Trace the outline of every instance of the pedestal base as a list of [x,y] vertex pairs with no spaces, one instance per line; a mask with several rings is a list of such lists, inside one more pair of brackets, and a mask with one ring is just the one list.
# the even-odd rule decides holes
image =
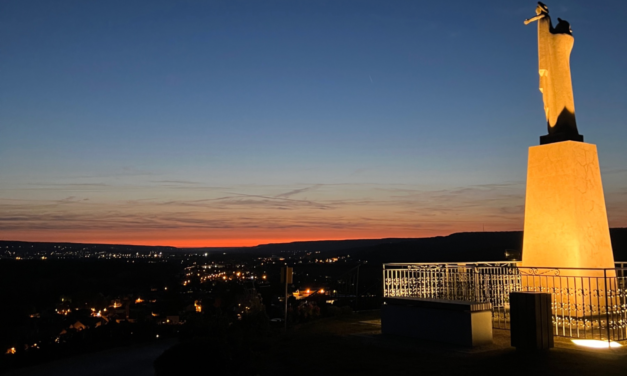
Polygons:
[[614,263],[596,146],[582,142],[564,141],[529,148],[529,152],[522,261],[522,266],[565,268],[614,268]]
[[549,134],[540,137],[540,145],[542,145],[559,142],[566,141],[574,141],[583,142],[584,140],[584,135],[564,134],[555,134],[551,135]]

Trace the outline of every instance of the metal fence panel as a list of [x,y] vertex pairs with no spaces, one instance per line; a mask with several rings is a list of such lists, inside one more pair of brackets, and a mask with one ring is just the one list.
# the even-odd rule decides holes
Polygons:
[[552,297],[552,321],[555,335],[564,337],[623,341],[627,340],[627,262],[618,262],[614,269],[539,268],[521,267],[515,262],[483,262],[479,263],[398,263],[383,265],[384,297],[413,297],[484,302],[492,303],[494,329],[509,329],[509,293],[513,291],[530,291],[549,292]]

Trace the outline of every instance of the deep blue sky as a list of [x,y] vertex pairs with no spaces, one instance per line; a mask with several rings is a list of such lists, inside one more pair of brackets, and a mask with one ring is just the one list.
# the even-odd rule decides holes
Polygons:
[[[421,236],[465,230],[522,228],[527,151],[547,129],[538,88],[536,26],[523,26],[523,19],[534,16],[535,1],[111,1],[0,1],[0,238],[32,240],[117,241],[149,242],[156,230],[163,242],[203,240],[205,245],[229,243],[224,239],[287,239],[397,236]],[[627,91],[626,0],[608,1],[548,1],[551,17],[569,20],[575,37],[571,66],[578,126],[586,141],[598,145],[611,226],[627,226]]]

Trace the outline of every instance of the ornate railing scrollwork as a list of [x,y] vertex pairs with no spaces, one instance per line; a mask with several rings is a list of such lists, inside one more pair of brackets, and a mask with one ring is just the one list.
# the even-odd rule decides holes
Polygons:
[[540,269],[536,267],[530,267],[528,268],[520,268],[519,270],[520,274],[525,275],[537,275],[539,276],[544,275],[548,275],[559,276],[561,272],[559,271],[561,270],[553,268],[547,269]]
[[530,291],[551,293],[554,331],[556,335],[567,337],[627,341],[627,263],[617,263],[616,269],[589,269],[524,267],[517,267],[516,262],[481,262],[479,263],[433,263],[411,264],[385,264],[383,281],[384,297],[418,297],[457,300],[491,302],[493,306],[493,322],[495,328],[509,329],[509,293],[515,291]]

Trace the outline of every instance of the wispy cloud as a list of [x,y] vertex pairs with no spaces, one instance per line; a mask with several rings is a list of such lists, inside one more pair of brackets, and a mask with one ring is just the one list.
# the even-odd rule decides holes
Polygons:
[[[150,233],[158,235],[164,232],[222,233],[245,234],[253,231],[274,238],[285,237],[294,232],[349,233],[353,236],[370,237],[372,233],[411,236],[420,236],[421,232],[429,234],[479,230],[484,223],[487,228],[504,230],[521,229],[524,215],[524,182],[504,182],[504,183],[430,189],[416,185],[350,184],[315,184],[304,186],[257,186],[251,185],[212,190],[189,190],[189,184],[181,184],[180,188],[162,189],[158,186],[138,187],[109,187],[104,191],[92,191],[88,197],[78,194],[52,198],[24,199],[0,197],[0,230],[2,238],[9,238],[6,234],[29,231],[57,234],[96,231],[104,233]],[[608,195],[608,214],[614,227],[627,220],[627,206],[618,193]],[[57,190],[52,190],[50,195],[58,195]]]
[[192,185],[199,185],[202,183],[192,181],[180,180],[154,180],[150,182],[157,183],[173,184]]
[[602,170],[602,175],[604,176],[609,175],[622,174],[627,173],[627,169],[623,168],[616,168],[614,169]]
[[278,198],[288,198],[291,196],[309,191],[310,191],[317,188],[321,186],[322,185],[314,185],[314,186],[297,189],[292,190],[284,193],[279,194],[274,197]]

